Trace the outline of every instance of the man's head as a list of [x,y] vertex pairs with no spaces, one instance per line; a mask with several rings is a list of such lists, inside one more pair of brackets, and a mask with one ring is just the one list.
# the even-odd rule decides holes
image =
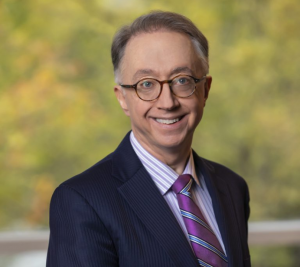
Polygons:
[[[161,158],[161,154],[178,151],[189,151],[195,129],[202,117],[203,111],[210,87],[212,77],[206,76],[208,69],[208,48],[206,39],[200,31],[186,18],[177,14],[166,12],[155,12],[138,18],[132,25],[121,29],[114,39],[112,50],[112,56],[118,84],[114,89],[119,102],[126,115],[130,117],[132,129],[137,139],[147,150],[158,158]],[[157,81],[158,90],[160,94],[156,99],[152,98],[153,80],[164,81],[160,86]],[[186,88],[186,92],[178,87],[182,86]],[[143,95],[138,89],[143,90]],[[178,81],[177,76],[182,77]],[[147,99],[150,93],[151,97]],[[134,85],[138,84],[139,88]]]

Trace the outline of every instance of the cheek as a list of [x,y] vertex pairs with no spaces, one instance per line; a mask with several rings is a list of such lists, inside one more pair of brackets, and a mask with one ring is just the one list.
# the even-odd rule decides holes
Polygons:
[[130,98],[129,100],[128,98],[127,104],[129,108],[130,112],[130,115],[131,119],[137,120],[141,120],[141,119],[146,117],[152,105],[150,103],[137,99]]
[[201,103],[197,102],[194,106],[191,106],[191,111],[193,115],[192,118],[193,122],[191,123],[196,124],[194,123],[198,124],[200,121],[202,117],[203,113],[203,107]]
[[196,88],[195,95],[197,97],[198,101],[203,101],[203,100],[205,96],[205,91],[203,85],[202,87],[202,84],[200,88]]

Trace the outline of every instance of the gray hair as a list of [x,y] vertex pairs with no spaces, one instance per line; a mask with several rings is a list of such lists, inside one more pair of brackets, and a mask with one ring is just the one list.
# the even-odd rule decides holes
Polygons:
[[207,73],[209,68],[208,57],[208,42],[206,38],[202,33],[193,23],[193,22],[184,16],[176,13],[171,12],[159,11],[154,11],[147,14],[139,17],[130,25],[124,26],[118,31],[114,37],[111,49],[111,54],[116,80],[118,76],[120,64],[123,57],[126,46],[130,38],[142,33],[149,33],[161,30],[167,30],[180,33],[187,34],[190,38],[202,62],[203,67],[205,72]]

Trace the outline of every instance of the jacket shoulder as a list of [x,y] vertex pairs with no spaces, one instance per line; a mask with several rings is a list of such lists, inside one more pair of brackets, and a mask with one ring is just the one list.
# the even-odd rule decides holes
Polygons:
[[109,186],[112,181],[111,177],[112,167],[112,162],[113,152],[86,170],[81,173],[74,176],[61,183],[58,187],[67,187],[71,188],[79,193],[83,195],[88,195],[91,190],[93,191],[95,188],[100,189]]

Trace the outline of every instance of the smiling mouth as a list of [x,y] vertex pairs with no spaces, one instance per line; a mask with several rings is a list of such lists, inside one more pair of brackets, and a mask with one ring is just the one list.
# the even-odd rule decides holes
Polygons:
[[181,118],[169,119],[160,119],[156,118],[155,120],[159,123],[166,124],[168,125],[173,124],[179,121],[180,119],[181,121],[182,116]]

